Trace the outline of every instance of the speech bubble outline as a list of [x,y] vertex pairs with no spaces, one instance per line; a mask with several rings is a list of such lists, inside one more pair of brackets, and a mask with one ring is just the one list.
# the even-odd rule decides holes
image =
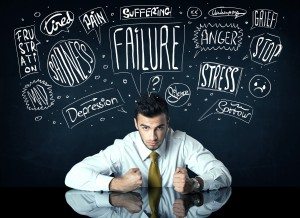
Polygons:
[[[144,19],[163,18],[173,18],[172,15],[172,7],[165,5],[131,5],[129,6],[124,6],[120,7],[120,20],[129,20]],[[139,16],[141,17],[127,17],[126,19],[126,14],[123,13],[125,12],[124,10],[130,14],[135,11],[136,8],[138,12],[145,12],[143,13],[139,13]],[[164,11],[163,16],[162,15],[157,13],[158,10],[163,11]],[[152,12],[147,14],[147,10]]]
[[[165,95],[166,102],[170,105],[174,107],[180,107],[186,104],[189,100],[191,96],[191,92],[190,87],[183,83],[172,83],[166,88]],[[177,87],[178,85],[186,88],[186,90],[182,92],[182,91],[177,92]],[[177,105],[177,104],[183,97],[187,96],[184,101]],[[175,88],[171,87],[174,86],[175,86]]]
[[[268,28],[273,29],[275,28],[277,23],[278,13],[277,13],[274,11],[270,9],[257,9],[253,11],[252,14],[252,25],[250,29],[251,30],[255,28]],[[255,14],[256,12],[259,13],[259,11],[264,11],[268,13],[268,12],[272,12],[272,16],[276,15],[275,16],[275,21],[274,25],[270,26],[272,27],[260,26],[254,26],[255,20]],[[273,20],[273,19],[274,18],[270,19]],[[273,24],[273,21],[272,22]]]
[[[242,121],[249,124],[253,115],[253,108],[249,105],[239,102],[226,99],[219,99],[197,120],[200,121],[201,121],[214,114],[229,116],[233,117]],[[238,111],[235,109],[228,109],[228,113],[226,113],[224,112],[225,110],[222,112],[218,111],[218,107],[214,107],[218,104],[218,105],[220,109],[220,104],[225,102],[226,103],[230,103],[232,107],[236,107],[235,106],[240,109],[249,110],[251,112],[245,115],[241,114],[241,116],[245,116],[244,119],[240,118],[240,117],[229,114],[229,112],[235,113],[239,114],[239,112],[241,113],[243,112]],[[250,113],[250,118],[246,119],[249,115]],[[243,106],[248,108],[243,108]],[[234,103],[234,105],[231,104]],[[241,104],[242,106],[240,106]]]
[[[43,19],[40,25],[40,31],[44,34],[50,36],[55,36],[64,31],[69,33],[69,29],[72,25],[74,20],[74,14],[70,11],[64,10],[66,11],[57,11],[50,14]],[[57,19],[58,17],[62,17],[59,23],[58,21],[52,22],[54,21],[52,19],[56,18]],[[51,30],[48,30],[47,25],[49,23],[53,24]],[[54,23],[56,26],[53,27]],[[63,19],[66,18],[68,19]]]
[[189,7],[187,11],[187,17],[190,19],[197,19],[201,17],[202,16],[202,12],[200,8],[196,7]]
[[[69,104],[62,109],[62,114],[69,128],[71,129],[81,123],[93,117],[105,112],[121,107],[125,102],[122,97],[118,89],[112,88],[107,89],[103,90],[87,95]],[[80,119],[76,122],[76,120],[71,118],[70,111],[75,111],[76,115],[76,119]],[[80,107],[85,106],[78,111],[75,106]],[[114,100],[117,101],[115,106],[114,104]],[[110,96],[114,96],[110,100]],[[108,100],[109,104],[105,102]],[[107,97],[109,98],[104,98]]]
[[[236,19],[245,15],[246,15],[247,11],[247,10],[241,8],[231,7],[227,7],[221,6],[219,7],[214,8],[210,10],[209,9],[208,15],[212,17],[229,17],[231,16],[235,18]],[[228,10],[228,12],[224,12],[224,10]],[[215,11],[217,10],[220,10],[220,12]]]
[[[219,63],[215,62],[202,62],[200,65],[199,73],[199,77],[197,86],[197,90],[199,89],[206,90],[215,91],[232,94],[236,96],[239,89],[243,71],[243,68],[229,65]],[[228,91],[224,89],[226,88],[221,88],[220,86],[217,88],[213,88],[208,86],[208,85],[210,82],[206,85],[207,87],[201,85],[202,80],[201,77],[203,77],[205,74],[203,70],[205,67],[203,66],[209,66],[209,68],[214,67],[217,69],[225,68],[225,72],[227,72],[227,69],[231,68],[232,70],[232,76],[231,74],[232,81],[236,82],[237,83],[233,83],[235,88],[235,91],[233,92],[229,90]],[[220,72],[214,72],[214,73],[213,77],[212,74],[208,77],[214,78],[214,80],[218,78],[214,76],[217,74],[220,74],[221,76]],[[220,85],[220,81],[222,80],[219,80],[218,84]],[[228,78],[226,75],[225,78]],[[207,79],[202,79],[205,80]]]
[[[147,90],[149,94],[154,93],[158,93],[160,91],[162,83],[163,77],[162,75],[155,75],[157,76],[152,76],[149,80],[149,82]],[[157,89],[155,88],[156,86],[156,84],[158,88]],[[154,81],[155,80],[157,81]]]
[[[266,33],[264,33],[253,37],[250,43],[249,49],[251,61],[261,65],[268,65],[277,62],[277,60],[271,61],[271,59],[274,57],[279,58],[280,53],[281,54],[283,47],[281,42],[280,37],[272,34]],[[271,58],[269,59],[269,58],[270,54],[270,52],[266,60],[267,60],[270,59],[268,63],[263,63],[265,54],[263,55],[261,60],[259,59],[263,51],[266,52],[269,50],[269,46],[276,41],[277,41],[276,47],[277,46],[279,46],[279,50],[277,52],[275,47]],[[260,54],[256,54],[257,53],[258,46],[263,42],[258,40],[263,40],[265,41],[265,45],[263,47],[260,51]],[[267,41],[269,44],[267,49],[265,49]],[[256,51],[256,52],[252,53],[251,50]],[[256,58],[256,55],[257,56],[259,57]],[[272,39],[273,37],[273,41]],[[255,43],[256,41],[256,45]]]
[[[99,44],[101,44],[101,26],[104,24],[109,22],[109,21],[103,8],[102,7],[98,7],[87,11],[78,17],[78,18],[84,29],[87,34],[90,34],[90,32],[95,31]],[[84,22],[85,18],[89,19],[90,23],[94,23],[92,25],[96,24],[96,27],[92,27],[90,30],[89,27],[85,25],[86,23]],[[102,24],[102,19],[105,22],[103,23]],[[100,10],[98,12],[98,14],[96,10]],[[96,29],[98,26],[98,32]],[[89,16],[88,14],[89,12]]]
[[[29,26],[21,27],[14,30],[14,36],[18,36],[15,39],[15,43],[16,51],[18,59],[19,73],[21,79],[27,76],[32,74],[39,73],[40,69],[40,64],[37,46],[38,44],[39,46],[40,42],[36,37],[36,33],[34,24]],[[30,70],[35,70],[30,72],[32,73],[27,73],[25,68],[23,73],[22,68],[23,63],[27,63],[26,62],[26,61],[24,62],[24,57],[22,62],[22,57],[20,53],[23,53],[20,51],[19,53],[18,47],[19,49],[18,43],[23,42],[20,40],[22,37],[22,35],[18,34],[21,32],[27,29],[32,29],[32,31],[34,35],[34,39],[29,41],[32,42],[30,43],[35,43],[36,55],[37,62],[37,66],[36,67],[32,66],[31,65]],[[25,42],[25,37],[23,34],[24,39],[23,39]],[[31,44],[30,48],[32,49],[32,44]],[[31,53],[34,54],[34,52]]]
[[[185,42],[185,25],[181,22],[176,22],[172,23],[143,23],[127,24],[123,24],[109,27],[109,36],[110,44],[112,69],[114,74],[119,73],[130,73],[134,79],[135,84],[139,84],[138,90],[141,94],[141,80],[142,74],[146,73],[150,73],[179,72],[183,72],[183,61]],[[178,58],[176,55],[175,61],[177,64],[173,66],[171,62],[171,69],[167,68],[166,64],[163,64],[161,68],[159,64],[155,69],[148,65],[146,70],[142,64],[148,61],[141,62],[146,55],[144,57],[140,54],[143,52],[135,53],[140,55],[139,59],[138,59],[140,63],[133,67],[129,63],[130,67],[125,67],[125,60],[129,57],[124,56],[120,56],[117,54],[127,54],[118,51],[117,47],[120,45],[127,44],[124,41],[116,43],[114,37],[115,33],[119,34],[119,32],[126,33],[128,29],[134,30],[136,27],[140,30],[147,27],[150,28],[161,28],[166,26],[170,29],[180,31],[181,34],[176,35],[179,39],[177,39],[179,43],[177,50]],[[171,52],[170,48],[167,52]],[[138,36],[139,41],[141,36]],[[121,37],[122,40],[126,37]],[[131,42],[136,42],[136,39]],[[141,46],[142,42],[138,44]],[[173,56],[171,53],[169,57]],[[152,39],[152,45],[154,42]],[[161,60],[158,58],[159,62]],[[134,62],[138,60],[134,60]],[[166,57],[166,55],[163,56]]]

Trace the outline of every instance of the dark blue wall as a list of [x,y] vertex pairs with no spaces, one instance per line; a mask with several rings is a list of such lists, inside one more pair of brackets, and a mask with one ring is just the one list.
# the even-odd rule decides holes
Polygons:
[[[233,177],[233,186],[299,186],[299,117],[298,113],[299,103],[299,72],[300,67],[299,44],[299,7],[292,1],[200,1],[193,1],[177,4],[170,2],[153,1],[151,5],[163,4],[172,7],[172,18],[140,20],[120,20],[119,11],[120,6],[137,5],[150,5],[147,1],[126,1],[123,5],[118,3],[99,1],[29,1],[11,0],[1,4],[1,54],[0,77],[1,147],[0,157],[1,163],[1,186],[64,186],[64,178],[66,173],[76,162],[105,148],[117,138],[122,138],[129,132],[134,130],[133,115],[134,101],[139,95],[132,81],[136,81],[137,88],[141,85],[141,92],[146,92],[150,76],[162,75],[163,79],[159,93],[164,96],[168,86],[174,83],[183,83],[190,88],[190,99],[179,107],[170,106],[171,114],[171,127],[185,131],[198,140],[227,165]],[[141,72],[128,72],[133,74],[114,74],[111,58],[109,35],[110,27],[121,24],[152,23],[162,23],[180,22],[185,27],[185,41],[183,59],[182,72],[155,72],[151,74],[143,74],[140,85],[139,82]],[[50,78],[47,66],[48,53],[57,42],[69,39],[80,39],[89,45],[95,56],[96,64],[92,75],[83,83],[74,87],[64,87],[57,84]],[[96,92],[111,88],[118,89],[123,99],[122,112],[120,107],[104,112],[82,122],[70,129],[62,114],[63,108],[77,100]],[[243,31],[242,42],[237,51],[220,49],[200,52],[194,59],[195,52],[194,31],[198,25],[207,23],[236,23]],[[243,68],[239,88],[236,95],[212,90],[197,89],[200,65],[204,62],[214,62]],[[19,28],[34,25],[36,37],[40,42],[38,46],[40,69],[37,73],[20,78],[14,31]],[[249,49],[252,39],[261,34],[271,34],[279,37],[283,48],[275,63],[262,65],[251,60]],[[25,86],[36,80],[44,81],[51,86],[54,102],[49,108],[30,110],[21,95]],[[250,121],[246,122],[235,117],[215,113],[201,121],[197,120],[220,99],[242,103],[251,106],[253,113]],[[47,36],[40,31],[39,26],[43,19],[53,12],[67,10],[74,13],[74,21],[67,32],[62,32],[54,36]],[[86,33],[79,21],[78,16],[96,7],[102,7],[109,21],[101,26],[101,45],[98,41],[95,32]],[[251,30],[252,20],[252,11],[257,9],[269,9],[279,14],[275,28],[257,27]],[[252,77],[259,74],[268,78],[272,86],[270,93],[262,98],[257,98],[249,92],[248,85]],[[219,6],[233,7],[245,9],[247,14],[238,18],[231,17],[215,18],[208,15],[208,11]],[[198,7],[202,12],[202,16],[197,19],[190,19],[185,15],[189,7]]]

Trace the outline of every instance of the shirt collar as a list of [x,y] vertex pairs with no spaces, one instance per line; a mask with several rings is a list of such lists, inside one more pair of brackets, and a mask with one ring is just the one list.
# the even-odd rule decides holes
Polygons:
[[[137,148],[140,156],[143,161],[147,159],[152,151],[147,148],[143,142],[140,135],[138,131],[137,132],[138,136],[137,137]],[[169,136],[170,129],[168,129],[164,139],[160,147],[159,148],[155,150],[159,155],[160,157],[164,158],[166,155],[166,149],[167,143]]]

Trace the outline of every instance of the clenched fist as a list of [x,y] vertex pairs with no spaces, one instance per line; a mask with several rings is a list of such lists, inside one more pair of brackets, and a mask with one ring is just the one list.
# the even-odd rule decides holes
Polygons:
[[187,168],[184,168],[178,167],[175,172],[174,175],[173,181],[173,185],[175,190],[176,191],[183,194],[187,194],[192,192],[193,190],[193,183],[192,179],[189,178],[188,173],[186,169]]
[[139,168],[131,168],[122,176],[111,180],[109,188],[110,188],[110,191],[116,191],[127,192],[132,191],[142,186],[142,176],[140,171]]

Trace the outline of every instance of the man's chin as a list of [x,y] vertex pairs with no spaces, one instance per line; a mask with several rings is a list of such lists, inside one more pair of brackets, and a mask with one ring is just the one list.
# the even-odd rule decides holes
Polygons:
[[147,147],[148,149],[153,151],[154,150],[158,149],[160,145],[161,144],[157,144],[155,145],[147,145]]

